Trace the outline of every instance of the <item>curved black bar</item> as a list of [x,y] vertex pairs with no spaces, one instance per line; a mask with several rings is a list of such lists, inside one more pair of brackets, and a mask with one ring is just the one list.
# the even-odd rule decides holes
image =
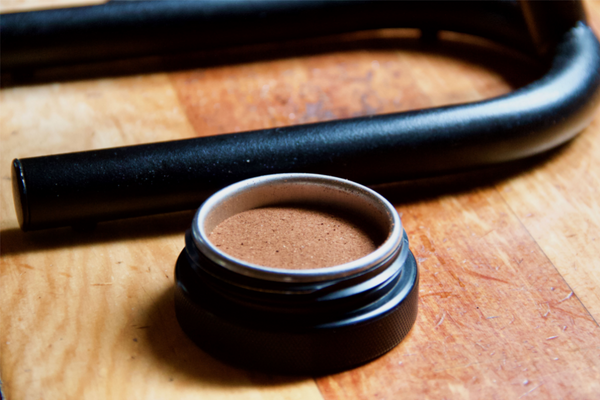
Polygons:
[[285,1],[263,0],[221,0],[181,1],[115,1],[95,6],[7,14],[3,15],[0,30],[2,41],[1,69],[5,72],[49,66],[158,54],[312,37],[353,31],[392,27],[404,27],[465,32],[484,37],[527,51],[533,50],[533,42],[529,39],[528,28],[517,1],[499,0],[481,2],[417,1],[353,1],[319,0]]
[[486,101],[448,107],[219,136],[18,160],[14,160],[15,201],[22,229],[29,230],[199,207],[202,200],[219,188],[242,179],[269,173],[294,172],[311,172],[338,176],[368,184],[412,178],[513,160],[546,151],[572,138],[589,123],[600,100],[600,44],[589,27],[579,21],[576,26],[566,31],[554,49],[550,70],[543,78],[513,93]]

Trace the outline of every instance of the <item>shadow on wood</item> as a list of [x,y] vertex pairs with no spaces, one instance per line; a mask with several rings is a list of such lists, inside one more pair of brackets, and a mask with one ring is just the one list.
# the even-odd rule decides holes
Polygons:
[[164,366],[165,372],[171,370],[175,375],[179,374],[200,381],[204,384],[219,386],[254,386],[258,387],[278,385],[285,385],[306,379],[305,377],[283,376],[275,376],[252,371],[243,370],[226,364],[210,356],[195,345],[185,334],[180,327],[175,315],[174,296],[174,291],[172,287],[160,294],[147,311],[147,322],[143,325],[148,327],[145,331],[147,338],[144,342],[149,344],[146,355],[156,358],[156,363]]
[[[29,232],[24,232],[17,228],[11,228],[0,231],[1,238],[0,251],[2,255],[8,255],[42,251],[68,247],[77,247],[86,246],[91,244],[120,242],[146,238],[160,237],[172,235],[183,235],[190,226],[196,211],[194,210],[180,212],[105,222],[94,225],[79,227],[69,227]],[[184,245],[182,237],[182,249]]]

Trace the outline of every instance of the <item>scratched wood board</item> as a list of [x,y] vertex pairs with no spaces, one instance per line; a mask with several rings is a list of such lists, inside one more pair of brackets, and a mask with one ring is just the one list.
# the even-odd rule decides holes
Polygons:
[[[536,70],[516,55],[501,53],[484,43],[457,35],[445,35],[443,47],[418,42],[414,31],[388,30],[318,42],[320,52],[305,51],[306,42],[297,47],[302,56],[267,57],[196,68],[108,77],[80,71],[49,71],[45,82],[4,88],[0,92],[1,177],[0,366],[2,389],[8,399],[186,398],[325,399],[360,398],[595,398],[600,391],[600,342],[598,334],[600,270],[600,117],[573,142],[548,155],[505,170],[460,175],[454,177],[384,185],[376,188],[398,207],[421,272],[419,314],[415,327],[401,345],[381,358],[354,370],[326,377],[280,377],[236,369],[215,360],[196,348],[179,329],[173,311],[173,268],[193,211],[100,224],[94,231],[81,232],[66,228],[23,234],[18,230],[11,193],[9,161],[15,158],[217,134],[465,102],[503,94],[536,78]],[[600,20],[600,3],[586,3],[596,29]],[[78,79],[48,80],[73,73]],[[109,66],[117,72],[123,64]]]

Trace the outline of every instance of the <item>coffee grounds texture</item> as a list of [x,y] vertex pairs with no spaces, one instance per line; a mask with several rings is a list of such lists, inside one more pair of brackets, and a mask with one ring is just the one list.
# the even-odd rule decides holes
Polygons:
[[248,210],[228,218],[217,225],[209,235],[209,239],[217,248],[231,256],[250,263],[266,267],[295,270],[324,268],[343,264],[363,257],[373,252],[377,247],[375,236],[365,224],[354,216],[317,208],[301,207],[272,206]]

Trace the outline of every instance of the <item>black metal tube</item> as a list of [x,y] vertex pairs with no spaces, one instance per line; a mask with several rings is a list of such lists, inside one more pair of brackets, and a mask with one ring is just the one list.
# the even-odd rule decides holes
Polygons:
[[337,176],[369,184],[426,176],[509,161],[543,152],[568,141],[589,124],[600,101],[600,44],[589,27],[581,20],[563,33],[551,54],[551,65],[546,75],[537,81],[508,95],[485,101],[449,107],[345,120],[170,142],[14,160],[13,173],[15,202],[22,230],[30,230],[195,208],[211,193],[233,182],[262,174],[292,172],[310,172]]
[[0,29],[2,40],[1,68],[3,72],[19,71],[47,66],[98,61],[110,59],[160,54],[308,37],[362,30],[393,27],[406,27],[462,31],[488,38],[528,51],[533,48],[521,10],[515,1],[456,2],[440,1],[357,1],[317,0],[289,1],[259,0],[247,1],[222,0],[178,1],[161,0],[157,1],[112,1],[101,5],[20,13],[3,14]]
[[557,48],[553,67],[544,78],[512,94],[483,102],[429,110],[361,118],[178,141],[15,160],[14,167],[16,205],[21,211],[21,227],[26,230],[194,208],[213,192],[235,181],[263,174],[289,172],[312,172],[342,177],[368,184],[411,178],[512,160],[543,152],[572,138],[590,122],[600,98],[600,47],[590,28],[581,24],[567,33]]

